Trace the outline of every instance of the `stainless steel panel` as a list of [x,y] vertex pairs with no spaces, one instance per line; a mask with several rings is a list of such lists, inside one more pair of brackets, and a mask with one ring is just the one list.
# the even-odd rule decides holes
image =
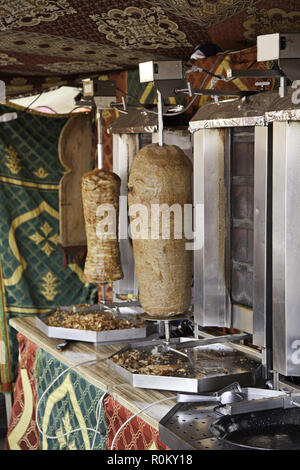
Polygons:
[[[266,122],[281,121],[290,121],[294,120],[295,121],[299,121],[300,119],[300,109],[288,109],[289,110],[276,111],[272,111],[268,112],[265,114],[266,120]],[[291,108],[294,106],[296,105],[291,105]],[[291,98],[289,95],[289,99]]]
[[239,127],[258,126],[262,126],[265,124],[265,120],[264,116],[251,116],[247,117],[238,117],[234,118],[234,117],[230,118],[210,119],[192,122],[191,120],[189,127],[191,133],[193,133],[200,129],[205,128],[218,128]]
[[233,306],[232,304],[232,328],[247,332],[252,334],[253,332],[253,309],[252,309],[242,306],[234,304]]
[[[266,122],[278,120],[300,120],[300,113],[299,104],[293,104],[292,96],[296,89],[287,86],[287,94],[285,98],[278,99],[278,92],[265,92],[250,96],[244,101],[236,99],[225,100],[217,104],[213,102],[207,103],[199,108],[196,114],[194,115],[189,124],[190,131],[193,133],[202,128],[230,127],[251,126],[265,126]],[[271,70],[262,72],[275,72]],[[242,70],[238,71],[235,72],[243,72]]]
[[281,374],[287,376],[300,376],[300,302],[299,289],[300,267],[300,225],[299,221],[300,207],[300,122],[274,122],[273,179],[274,190],[273,195],[273,354],[274,364],[273,368]]
[[[226,222],[226,197],[224,160],[225,144],[225,129],[204,129],[195,133],[194,138],[194,204],[200,208],[199,213],[196,218],[197,235],[203,243],[203,247],[198,247],[194,254],[195,305],[194,310],[196,323],[202,326],[230,326],[228,290],[226,284],[226,273],[225,262],[227,229]],[[197,220],[203,213],[203,220]]]
[[[192,136],[188,131],[184,130],[176,130],[164,129],[163,135],[164,143],[167,145],[177,145],[191,160],[193,159]],[[152,143],[158,143],[158,133],[154,132],[152,135]]]
[[164,443],[170,448],[174,450],[190,450],[197,449],[200,441],[214,436],[209,429],[213,421],[217,419],[218,415],[214,412],[215,404],[213,407],[197,405],[187,405],[177,404],[171,409],[167,415],[163,417],[159,424],[159,435],[160,441]]
[[267,335],[271,333],[270,329],[272,310],[271,297],[269,264],[271,260],[268,249],[269,219],[270,214],[269,212],[268,197],[270,188],[269,161],[270,156],[269,147],[269,137],[270,131],[268,127],[255,127],[255,163],[254,186],[254,275],[253,308],[254,312],[253,319],[253,341],[255,345],[265,347],[272,345],[267,343]]
[[285,332],[286,322],[286,261],[285,257],[286,237],[285,231],[286,227],[286,157],[286,122],[275,122],[274,126],[273,178],[273,184],[276,189],[273,194],[273,293],[273,354],[274,368],[279,371],[285,376],[287,371],[286,364],[286,336]]
[[253,244],[254,222],[254,127],[248,128],[236,128],[231,130],[231,140],[230,151],[225,156],[225,162],[228,169],[226,177],[228,198],[226,211],[228,219],[228,247],[227,260],[230,278],[229,287],[231,300],[232,304],[242,305],[253,309]]
[[204,183],[205,187],[204,196],[204,214],[205,236],[204,242],[205,258],[205,269],[204,273],[205,291],[204,305],[205,311],[205,326],[226,326],[226,295],[225,272],[224,259],[225,261],[225,239],[226,235],[225,200],[226,197],[224,175],[224,131],[207,130],[204,136]]
[[[270,170],[269,127],[255,127],[254,165],[254,208],[247,207],[247,215],[249,215],[249,229],[253,229],[253,239],[247,241],[247,246],[250,244],[246,262],[253,263],[253,308],[237,304],[229,299],[230,281],[229,261],[234,244],[231,235],[229,221],[232,216],[247,223],[245,212],[242,208],[243,201],[239,199],[241,191],[251,186],[246,184],[252,173],[245,168],[245,178],[238,175],[234,181],[238,184],[230,189],[230,180],[232,176],[231,159],[232,146],[230,130],[207,129],[199,130],[194,134],[194,202],[204,206],[202,227],[196,223],[197,235],[203,238],[203,248],[194,252],[195,300],[195,321],[198,326],[224,326],[236,328],[254,334],[254,344],[265,348],[268,346],[266,338],[270,333],[271,318],[270,291],[270,283],[271,273],[267,271],[270,262],[268,249],[270,224],[270,205],[268,201],[271,179]],[[236,134],[235,141],[236,145],[249,145],[252,139],[250,130],[241,128],[241,133]],[[233,205],[230,194],[237,187],[237,196],[233,192],[232,197],[239,202]],[[242,159],[238,165],[246,164],[250,165]],[[254,246],[253,257],[249,256]]]
[[123,279],[114,283],[114,295],[116,296],[122,294],[124,295],[129,294],[138,295],[138,290],[135,275],[133,252],[131,240],[128,235],[128,228],[129,224],[128,215],[128,207],[127,196],[128,194],[127,185],[130,167],[133,159],[139,148],[138,139],[138,134],[113,134],[113,170],[121,179],[119,228],[121,263],[124,275]]
[[197,330],[197,325],[202,326],[205,320],[204,301],[204,253],[204,238],[205,234],[204,217],[204,145],[204,131],[201,130],[196,132],[193,137],[194,149],[194,205],[196,209],[194,219],[197,241],[197,247],[194,253],[194,310],[195,332],[195,336],[198,337]]

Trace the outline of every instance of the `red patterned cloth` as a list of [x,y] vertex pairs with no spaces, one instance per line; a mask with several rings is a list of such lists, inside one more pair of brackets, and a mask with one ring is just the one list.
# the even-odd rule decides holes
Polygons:
[[[226,77],[229,69],[254,70],[265,70],[270,68],[270,62],[256,62],[257,52],[257,48],[254,46],[237,52],[225,53],[215,56],[190,62],[191,66],[199,67],[214,74]],[[208,89],[213,88],[219,90],[229,90],[233,91],[246,90],[259,90],[255,84],[260,79],[254,78],[248,78],[244,77],[233,81],[226,82],[222,80],[215,81],[213,77],[205,72],[192,72],[187,75],[187,81],[191,82],[193,89]],[[198,97],[192,107],[188,110],[187,114],[191,119],[199,108],[209,101],[213,101],[213,97],[203,95]],[[265,91],[271,91],[274,89],[275,79],[268,79],[269,85],[264,87]],[[220,97],[220,101],[228,99],[228,97]]]
[[39,450],[40,446],[40,437],[35,423],[36,387],[34,373],[34,365],[37,347],[35,344],[28,340],[25,336],[18,334],[19,350],[19,371],[14,393],[14,400],[11,418],[7,435],[6,446],[6,450]]
[[[116,440],[113,450],[167,450],[168,448],[164,444],[160,442],[158,431],[148,424],[144,422],[141,418],[137,416],[128,423],[120,433]],[[110,397],[105,399],[105,410],[107,425],[107,433],[106,450],[110,450],[114,436],[123,423],[133,415],[130,411]]]
[[[36,425],[35,414],[37,400],[36,383],[34,373],[34,367],[36,356],[37,346],[21,334],[18,334],[20,356],[19,363],[19,372],[15,388],[13,408],[6,441],[6,450],[40,450],[40,436]],[[115,450],[167,450],[166,446],[159,441],[159,435],[157,430],[144,421],[139,417],[135,417],[120,433],[115,444]],[[110,449],[114,437],[117,431],[126,420],[134,414],[116,401],[109,395],[105,400],[105,409],[107,432],[106,450]]]

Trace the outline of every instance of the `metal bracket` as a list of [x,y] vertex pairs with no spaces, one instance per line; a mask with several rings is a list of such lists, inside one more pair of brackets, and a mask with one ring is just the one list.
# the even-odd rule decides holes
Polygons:
[[233,69],[229,69],[227,72],[227,78],[229,78],[233,80],[237,78],[277,78],[285,76],[283,72],[280,70],[276,70],[272,69],[268,70],[251,70]]
[[280,395],[278,391],[278,395],[277,396],[261,398],[262,399],[255,399],[247,401],[239,402],[228,404],[218,410],[221,414],[228,415],[237,415],[255,412],[258,411],[263,411],[284,408],[282,409],[287,409],[291,408],[300,407],[300,394],[292,394],[284,392],[283,391]]
[[[258,91],[230,90],[205,89],[193,89],[192,91],[192,95],[196,95],[203,96],[201,95],[214,96],[237,96],[241,97],[248,96],[259,93]],[[175,89],[175,93],[178,94],[182,93],[184,94],[188,94],[191,96],[190,94],[191,92],[190,88],[185,88],[183,89]]]
[[6,86],[4,81],[0,80],[0,104],[5,104],[6,102]]

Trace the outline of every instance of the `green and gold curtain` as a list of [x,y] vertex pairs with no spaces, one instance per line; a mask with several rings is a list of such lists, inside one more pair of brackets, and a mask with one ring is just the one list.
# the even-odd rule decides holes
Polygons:
[[[42,450],[92,450],[104,450],[107,437],[107,429],[105,417],[104,406],[102,406],[97,435],[90,430],[95,429],[98,421],[97,409],[104,392],[88,382],[74,370],[67,371],[67,367],[38,347],[36,355],[35,372],[37,387],[37,396],[39,400],[38,417],[40,428],[43,432],[40,436],[40,445]],[[51,384],[49,377],[55,382],[46,395],[42,395]],[[56,439],[46,438],[48,436],[57,438]],[[77,429],[77,432],[71,432]]]
[[[6,359],[1,361],[1,378],[2,390],[6,392],[14,378],[17,360],[17,344],[14,337],[14,332],[9,326],[9,318],[16,316],[40,314],[61,305],[71,305],[77,303],[94,303],[97,295],[97,286],[83,283],[83,268],[76,264],[71,264],[65,269],[63,265],[63,253],[59,241],[59,226],[58,197],[59,183],[65,171],[59,162],[58,153],[58,141],[61,131],[69,116],[47,116],[22,110],[17,110],[18,119],[5,123],[0,123],[0,250],[2,273],[1,279],[2,289],[2,307],[0,311],[0,336],[2,355]],[[14,110],[5,106],[0,106],[0,115]]]

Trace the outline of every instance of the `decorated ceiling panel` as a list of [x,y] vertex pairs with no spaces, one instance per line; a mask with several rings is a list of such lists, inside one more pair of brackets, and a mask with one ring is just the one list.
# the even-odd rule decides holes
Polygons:
[[300,2],[296,0],[146,0],[139,1],[125,0],[0,0],[0,76],[9,75],[69,75],[81,73],[106,72],[136,67],[139,62],[154,58],[180,58],[188,61],[195,46],[209,42],[216,44],[224,51],[241,49],[255,44],[257,35],[274,32],[300,32]]

